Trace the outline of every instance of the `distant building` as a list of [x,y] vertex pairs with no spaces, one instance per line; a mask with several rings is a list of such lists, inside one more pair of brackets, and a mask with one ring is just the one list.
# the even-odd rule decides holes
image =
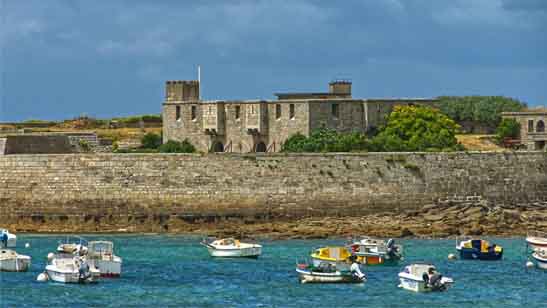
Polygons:
[[538,109],[536,110],[532,109],[532,110],[520,112],[506,112],[502,113],[502,117],[505,118],[514,119],[519,122],[521,127],[520,134],[520,142],[529,150],[546,150],[547,137],[547,133],[545,129],[545,125],[547,121],[547,109]]
[[322,127],[334,129],[341,132],[366,132],[385,123],[385,118],[391,111],[395,105],[428,104],[435,103],[436,99],[418,98],[363,99],[353,99],[351,93],[352,82],[345,80],[338,80],[330,83],[328,93],[276,93],[278,100],[220,100],[210,101],[200,100],[198,81],[167,81],[162,113],[163,119],[163,141],[172,140],[182,141],[187,138],[198,150],[206,152],[279,152],[285,140],[298,132],[307,136],[314,130]]

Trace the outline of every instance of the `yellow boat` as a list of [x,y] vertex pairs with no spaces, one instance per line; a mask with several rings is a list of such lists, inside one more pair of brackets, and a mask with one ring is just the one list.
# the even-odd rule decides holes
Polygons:
[[349,270],[351,263],[349,260],[351,253],[346,247],[336,246],[329,246],[325,247],[319,248],[312,252],[310,256],[312,260],[314,266],[318,267],[323,266],[326,264],[329,264],[333,266],[338,270]]

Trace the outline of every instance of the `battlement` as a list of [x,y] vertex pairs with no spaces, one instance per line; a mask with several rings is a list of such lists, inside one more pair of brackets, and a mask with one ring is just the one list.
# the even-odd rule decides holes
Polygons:
[[166,82],[165,93],[165,97],[167,101],[186,101],[199,100],[199,87],[200,89],[199,81],[195,80],[171,80]]

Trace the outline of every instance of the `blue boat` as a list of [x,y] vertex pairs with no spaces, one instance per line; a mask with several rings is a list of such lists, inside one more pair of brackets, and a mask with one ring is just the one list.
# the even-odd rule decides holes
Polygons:
[[456,249],[459,251],[461,259],[488,260],[501,260],[503,253],[503,249],[501,246],[494,244],[490,244],[488,241],[480,239],[468,239],[457,242]]

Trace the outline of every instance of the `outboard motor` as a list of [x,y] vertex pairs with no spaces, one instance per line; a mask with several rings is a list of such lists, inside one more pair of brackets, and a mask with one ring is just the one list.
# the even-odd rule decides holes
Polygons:
[[442,282],[442,275],[437,273],[438,274],[434,274],[429,280],[429,284],[430,288],[434,291],[444,291],[446,290],[446,286]]
[[86,282],[86,281],[91,275],[89,270],[89,266],[86,261],[81,261],[78,271],[79,271],[79,282],[81,283]]
[[399,250],[397,246],[396,247],[395,242],[393,239],[389,239],[387,242],[387,250],[388,256],[392,259],[400,259],[401,257],[400,253],[399,255]]

